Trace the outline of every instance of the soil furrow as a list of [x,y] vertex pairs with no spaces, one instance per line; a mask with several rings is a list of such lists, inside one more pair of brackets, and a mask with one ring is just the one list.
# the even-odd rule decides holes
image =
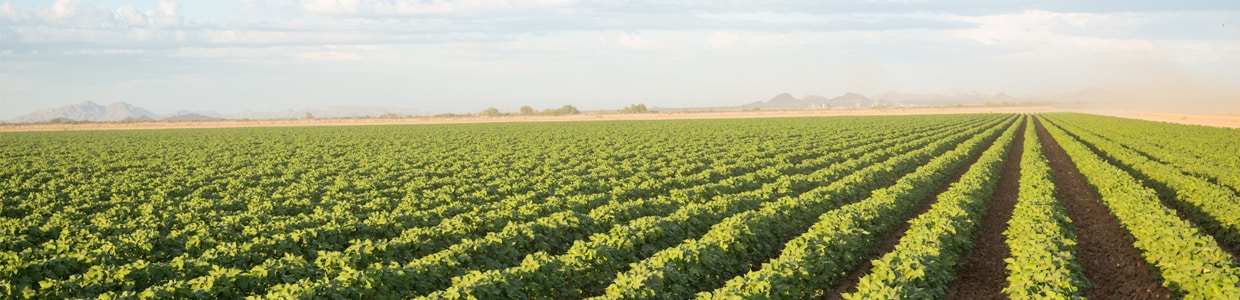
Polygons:
[[1067,154],[1050,135],[1036,118],[1037,133],[1053,172],[1052,177],[1057,188],[1057,195],[1061,199],[1072,222],[1079,247],[1077,258],[1092,287],[1084,294],[1091,299],[1172,299],[1172,293],[1160,284],[1158,277],[1143,259],[1117,220],[1110,214],[1097,193],[1085,180]]
[[1019,195],[1020,164],[1023,151],[1025,125],[1022,124],[1005,161],[1005,165],[982,221],[980,230],[974,238],[972,249],[957,272],[957,277],[948,288],[947,299],[1005,299],[1002,290],[1006,283],[1006,258],[1012,256],[1006,242],[1006,237],[1002,234],[1006,229]]
[[[1211,218],[1200,208],[1195,206],[1187,201],[1177,201],[1178,193],[1176,189],[1139,171],[1134,167],[1126,164],[1107,154],[1096,146],[1086,142],[1082,142],[1087,148],[1107,162],[1130,174],[1135,178],[1142,181],[1146,187],[1153,189],[1158,194],[1161,204],[1169,210],[1173,212],[1182,220],[1203,229],[1202,233],[1209,235],[1223,251],[1240,260],[1235,249],[1223,242],[1223,234],[1215,230],[1205,230],[1198,221],[1193,219],[1189,215],[1205,216],[1210,219],[1201,221],[1217,224],[1218,221]],[[1135,152],[1156,163],[1163,163],[1152,157],[1134,150]],[[1069,132],[1070,135],[1080,139],[1079,135]],[[1201,179],[1204,176],[1190,175],[1183,173],[1187,176],[1196,176]],[[1113,143],[1120,144],[1120,142],[1112,140]],[[1174,164],[1166,164],[1174,167]],[[1225,188],[1221,184],[1219,187]],[[1179,171],[1184,172],[1177,167]]]
[[973,165],[980,159],[982,153],[993,145],[995,141],[993,141],[984,147],[965,164],[949,179],[948,183],[942,186],[926,201],[921,205],[916,213],[912,215],[901,224],[897,230],[888,235],[880,245],[871,259],[865,261],[858,267],[849,273],[832,287],[825,299],[836,300],[843,300],[842,294],[856,292],[860,279],[869,273],[873,266],[871,260],[881,257],[894,250],[895,246],[904,235],[909,228],[909,221],[926,212],[937,202],[938,195],[946,191],[953,184],[957,182],[969,169]]

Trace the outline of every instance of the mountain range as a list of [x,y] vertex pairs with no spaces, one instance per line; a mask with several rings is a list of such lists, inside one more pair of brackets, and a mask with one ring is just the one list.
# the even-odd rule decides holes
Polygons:
[[781,93],[766,101],[759,101],[743,105],[740,108],[779,109],[853,107],[868,107],[884,105],[902,106],[907,105],[950,105],[959,104],[963,105],[993,103],[1011,102],[1019,100],[1004,93],[992,94],[985,94],[973,92],[913,93],[902,93],[888,91],[868,97],[857,93],[848,93],[832,98],[814,95],[808,95],[799,99],[787,93]]
[[73,105],[41,110],[12,119],[13,122],[43,122],[55,119],[85,121],[114,121],[137,120],[157,120],[159,116],[145,109],[122,102],[116,102],[106,106],[100,105],[90,101],[86,101]]
[[[226,115],[211,111],[191,111],[183,110],[170,114],[157,114],[143,108],[123,102],[117,102],[104,106],[88,101],[57,108],[43,109],[7,121],[18,123],[46,122],[55,120],[108,122],[121,121],[196,121],[230,119],[295,119],[308,117],[331,118],[370,117],[388,115],[419,115],[418,111],[406,108],[395,108],[334,106],[323,109],[287,109],[275,111],[259,112],[249,111]],[[739,106],[711,108],[715,109],[785,109],[866,107],[881,106],[977,104],[1012,102],[1020,100],[1002,93],[990,94],[957,91],[938,93],[913,93],[885,92],[870,96],[854,93],[847,93],[831,98],[814,95],[809,95],[799,98],[787,93],[781,93],[765,101],[759,101]]]
[[123,102],[117,102],[104,106],[88,100],[80,103],[56,108],[43,109],[8,120],[15,123],[25,123],[46,122],[55,120],[68,121],[85,121],[104,122],[127,121],[153,121],[157,120],[172,121],[197,121],[231,119],[282,119],[303,118],[309,116],[328,118],[368,117],[388,114],[405,115],[413,115],[419,113],[413,109],[335,106],[322,109],[288,109],[279,111],[259,112],[243,112],[229,115],[225,115],[212,111],[193,111],[181,110],[171,114],[164,115],[153,113],[146,109]]

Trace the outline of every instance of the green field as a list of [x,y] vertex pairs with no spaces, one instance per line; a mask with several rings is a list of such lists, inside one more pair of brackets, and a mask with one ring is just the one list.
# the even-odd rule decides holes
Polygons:
[[[1208,299],[1240,295],[1240,268],[1234,250],[1240,246],[1240,130],[1168,124],[1077,114],[1009,115],[953,115],[313,127],[0,133],[0,298],[420,298],[759,298],[943,298],[980,237],[979,233],[1002,172],[1011,164],[1020,165],[1018,198],[1001,240],[1012,256],[981,258],[1004,261],[1003,295],[1014,298],[1075,297],[1107,286],[1079,253],[1075,226],[1056,187],[1066,179],[1050,176],[1055,165],[1035,129],[1043,127],[1067,156],[1126,236],[1159,285],[1177,297]],[[847,279],[857,282],[850,290],[834,290]],[[898,241],[892,250],[879,250],[885,240]]]

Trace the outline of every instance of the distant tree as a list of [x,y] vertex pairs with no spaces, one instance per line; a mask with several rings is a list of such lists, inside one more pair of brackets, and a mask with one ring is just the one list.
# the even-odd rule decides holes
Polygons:
[[537,111],[533,108],[527,105],[523,106],[519,109],[519,113],[522,115],[532,115],[537,113]]
[[557,110],[556,109],[557,115],[578,114],[581,112],[575,107],[570,105],[564,105],[564,106]]
[[496,117],[504,115],[495,107],[491,107],[484,110],[479,113],[480,116],[491,117]]
[[307,111],[305,114],[304,119],[315,119],[315,117],[311,112]]
[[634,104],[627,106],[619,111],[621,113],[644,113],[649,112],[649,111],[645,105],[646,104]]
[[556,116],[561,115],[578,114],[581,112],[573,106],[569,105],[565,105],[560,108],[556,109],[547,109],[541,112],[544,115],[549,115]]

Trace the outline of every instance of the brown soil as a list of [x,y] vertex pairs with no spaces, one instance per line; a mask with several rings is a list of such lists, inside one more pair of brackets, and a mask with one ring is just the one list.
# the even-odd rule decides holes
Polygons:
[[1231,128],[1240,128],[1240,115],[1233,114],[1229,115],[1225,114],[1178,114],[1156,113],[1131,113],[1129,114],[1117,114],[1116,116],[1127,118],[1164,122],[1193,125],[1198,125]]
[[[1148,187],[1154,189],[1158,194],[1161,204],[1183,221],[1192,224],[1201,224],[1190,217],[1186,210],[1197,215],[1205,215],[1200,209],[1190,204],[1179,205],[1175,200],[1176,194],[1174,189],[1143,175],[1129,166],[1117,163],[1112,159],[1108,158],[1091,145],[1087,144],[1094,153],[1103,157],[1110,161],[1119,168],[1133,175],[1144,183]],[[1217,230],[1203,230],[1202,233],[1210,236],[1218,247],[1238,260],[1240,260],[1240,253],[1226,243]],[[1140,154],[1152,160],[1156,159],[1145,154]]]
[[[974,156],[949,179],[948,183],[939,188],[932,197],[925,201],[915,214],[912,215],[899,226],[897,230],[889,234],[886,238],[880,245],[873,258],[879,258],[894,250],[894,248],[910,227],[908,221],[928,211],[937,200],[939,194],[943,193],[953,184],[957,182],[968,171],[969,167],[976,163],[980,158],[980,153]],[[845,293],[857,292],[857,286],[861,278],[868,274],[873,267],[871,260],[865,260],[862,264],[849,273],[831,288],[826,298],[832,300],[842,300]]]
[[915,115],[938,114],[1015,113],[1030,113],[1054,111],[1049,107],[981,107],[901,107],[882,109],[818,109],[743,111],[737,110],[695,111],[665,111],[641,114],[588,113],[560,116],[512,116],[492,117],[470,116],[435,117],[428,116],[399,118],[317,119],[255,120],[238,120],[163,122],[114,122],[63,124],[0,124],[0,132],[33,131],[107,130],[205,128],[320,126],[387,125],[523,122],[601,121],[618,120],[654,120],[754,118],[840,116]]
[[957,272],[957,278],[950,284],[947,299],[1002,299],[1006,297],[1002,291],[1006,283],[1006,263],[1004,259],[1012,256],[1003,233],[1006,229],[1019,195],[1020,164],[1023,151],[1025,125],[1022,124],[1007,155],[1005,165],[984,216],[978,234],[974,237],[972,249]]
[[1160,284],[1160,280],[1144,261],[1118,222],[1109,212],[1096,192],[1088,184],[1068,156],[1037,120],[1037,132],[1052,170],[1052,177],[1057,188],[1057,195],[1064,203],[1068,215],[1072,222],[1079,247],[1077,259],[1093,288],[1084,293],[1091,299],[1172,299],[1172,293]]

